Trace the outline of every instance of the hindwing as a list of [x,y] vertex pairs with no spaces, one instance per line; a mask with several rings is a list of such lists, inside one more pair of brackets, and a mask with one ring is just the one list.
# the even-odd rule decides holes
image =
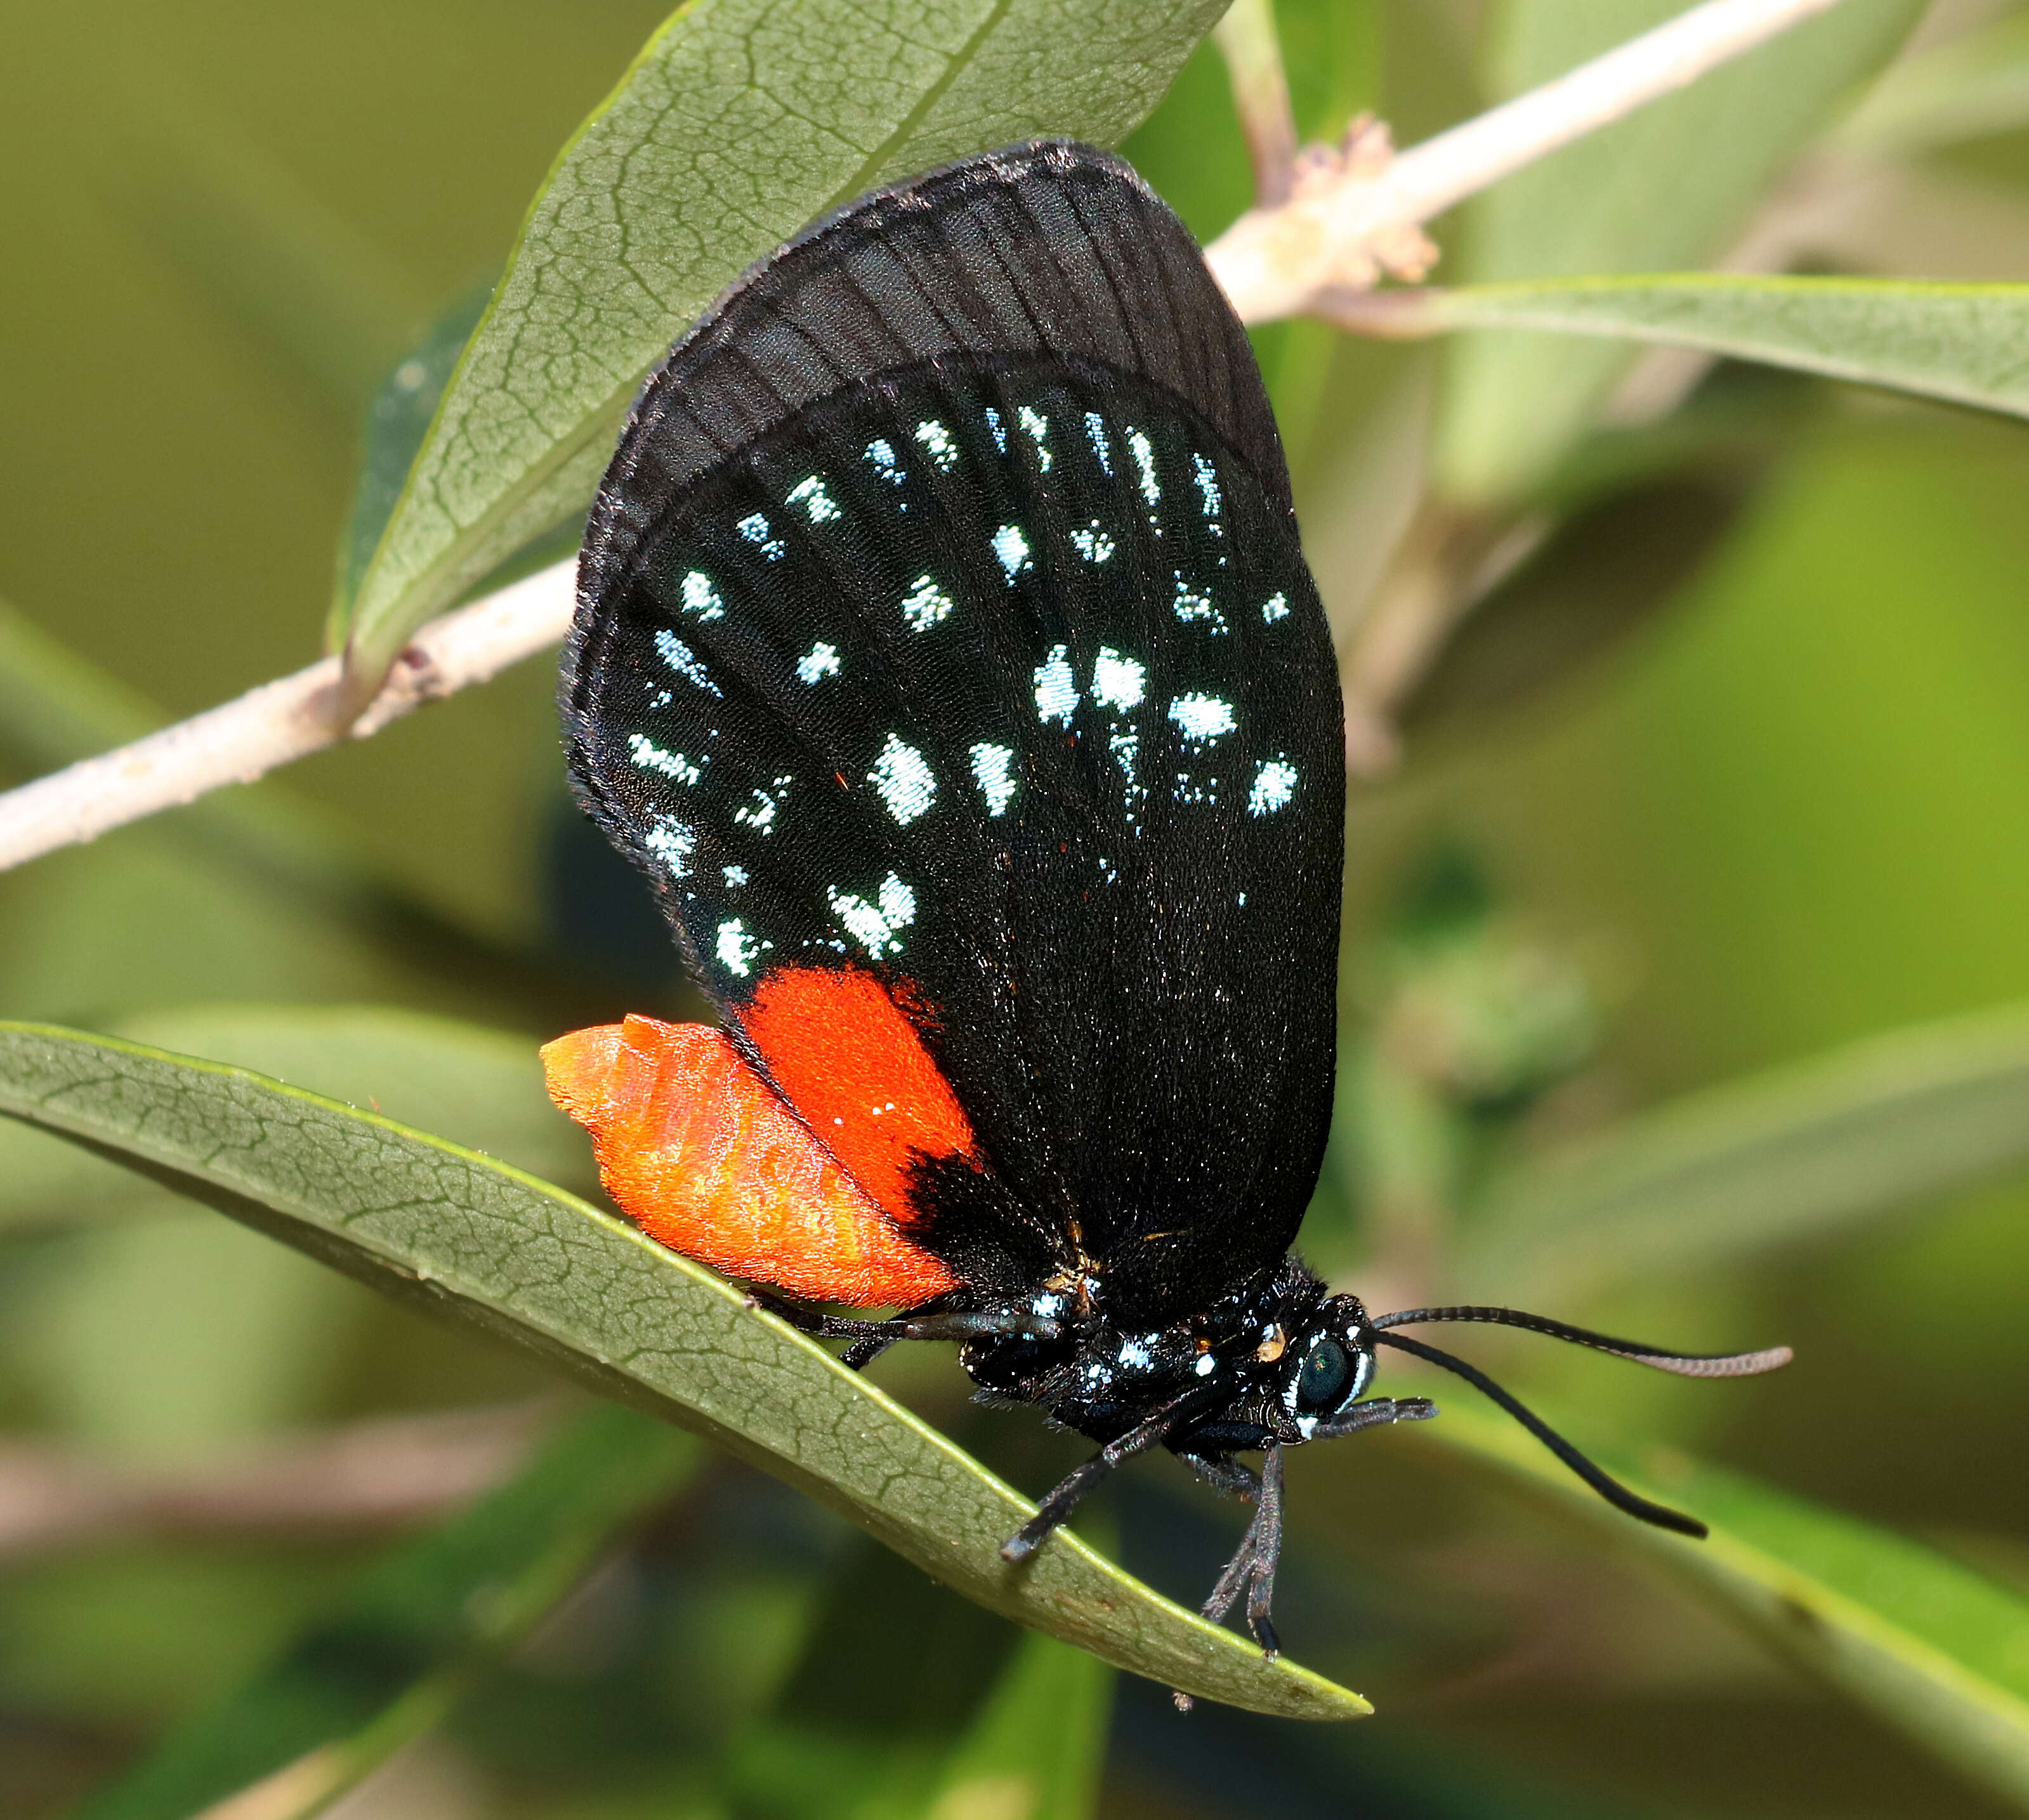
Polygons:
[[750,276],[651,379],[594,511],[562,695],[572,770],[581,800],[652,882],[691,966],[751,1060],[870,1197],[958,1277],[989,1295],[1087,1281],[1124,1317],[1188,1311],[1282,1257],[1314,1184],[1330,1106],[1343,783],[1339,701],[1328,632],[1298,546],[1280,451],[1243,335],[1176,221],[1118,161],[1085,148],[1044,144],[976,161],[855,206]]

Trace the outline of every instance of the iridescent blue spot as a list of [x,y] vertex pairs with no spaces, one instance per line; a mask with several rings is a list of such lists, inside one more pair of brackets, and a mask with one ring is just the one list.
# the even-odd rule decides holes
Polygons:
[[717,931],[715,949],[720,963],[729,972],[742,978],[750,975],[752,964],[760,953],[773,946],[771,943],[759,942],[744,929],[743,921],[736,917],[719,923]]
[[891,443],[885,438],[877,438],[868,444],[864,452],[866,459],[872,464],[882,478],[897,486],[903,485],[906,477]]
[[927,630],[945,618],[954,609],[955,602],[928,574],[918,577],[911,585],[911,591],[903,597],[900,607],[911,630],[919,633]]
[[734,820],[751,826],[765,836],[771,832],[784,792],[792,780],[787,775],[774,778],[768,787],[757,787],[750,793],[753,801],[735,812]]
[[670,669],[688,682],[717,696],[722,692],[711,682],[703,663],[692,650],[666,628],[660,628],[654,634],[656,648]]
[[1006,431],[1000,414],[996,408],[989,407],[985,409],[984,415],[997,448],[1001,454],[1005,455],[1008,448]]
[[1149,439],[1144,433],[1129,426],[1129,441],[1138,470],[1140,489],[1146,502],[1152,506],[1157,504],[1161,499],[1161,488],[1156,471],[1152,447]]
[[705,621],[715,620],[724,614],[724,603],[710,577],[702,570],[693,570],[684,574],[681,584],[681,596],[683,611]]
[[1201,495],[1202,509],[1215,536],[1223,536],[1223,528],[1219,521],[1222,508],[1222,496],[1214,464],[1202,454],[1194,452],[1192,458],[1196,480]]
[[827,901],[840,923],[874,957],[902,949],[900,932],[914,922],[916,908],[914,891],[895,874],[890,871],[878,888],[876,901],[871,903],[861,896],[840,893],[835,887],[827,887]]
[[1231,706],[1222,699],[1194,692],[1174,699],[1167,710],[1169,719],[1178,726],[1187,745],[1201,745],[1234,730],[1237,724]]
[[667,816],[658,816],[643,841],[648,851],[662,861],[672,878],[681,879],[688,875],[690,857],[695,843],[695,830],[682,823]]
[[701,774],[701,765],[680,752],[664,750],[646,735],[637,732],[627,736],[632,763],[641,769],[654,771],[687,786],[696,783]]
[[770,522],[764,514],[756,511],[738,521],[735,528],[744,538],[760,548],[766,559],[771,562],[781,560],[786,555],[786,545],[781,539],[774,536]]
[[1290,609],[1285,594],[1278,592],[1263,604],[1260,611],[1264,622],[1273,623],[1288,616]]
[[935,778],[922,754],[891,731],[868,776],[898,823],[906,826],[920,817],[930,807],[937,790]]
[[1044,661],[1034,672],[1034,697],[1040,719],[1045,722],[1054,720],[1067,727],[1070,725],[1079,696],[1065,644],[1053,646]]
[[939,473],[949,473],[955,467],[959,459],[959,449],[944,423],[937,420],[925,420],[919,423],[914,432],[914,440],[924,448]]
[[1172,607],[1178,618],[1187,623],[1204,623],[1214,634],[1226,633],[1229,629],[1226,618],[1208,593],[1186,582],[1180,573],[1175,576],[1175,593]]
[[1018,573],[1030,566],[1030,546],[1020,526],[1004,524],[996,531],[991,540],[993,551],[1002,566],[1007,581],[1011,585]]
[[1102,529],[1099,521],[1093,520],[1088,528],[1072,530],[1070,536],[1074,546],[1085,559],[1096,565],[1104,563],[1115,552],[1114,540]]
[[1007,746],[984,742],[971,745],[969,754],[975,779],[986,801],[989,815],[998,816],[1005,812],[1016,791],[1016,781],[1013,771],[1014,753]]
[[1092,689],[1094,700],[1122,713],[1133,709],[1144,698],[1147,670],[1142,664],[1108,648],[1102,647],[1095,660]]
[[1278,811],[1292,800],[1298,775],[1296,770],[1285,760],[1277,759],[1261,762],[1250,790],[1248,804],[1249,815],[1259,817]]
[[813,526],[834,521],[842,516],[840,509],[829,495],[822,477],[812,474],[791,488],[785,497],[788,503],[802,506]]
[[1048,473],[1052,466],[1052,455],[1046,442],[1048,429],[1048,418],[1028,405],[1018,409],[1018,418],[1022,428],[1035,444],[1039,472]]
[[839,653],[832,644],[821,641],[814,644],[810,652],[798,660],[796,671],[799,679],[807,685],[814,685],[823,678],[839,674],[840,665]]
[[727,864],[721,867],[722,881],[727,889],[735,889],[745,886],[749,881],[749,875],[745,868],[736,864]]
[[1110,477],[1112,474],[1110,440],[1104,420],[1099,412],[1091,411],[1085,414],[1084,419],[1088,436],[1103,472]]

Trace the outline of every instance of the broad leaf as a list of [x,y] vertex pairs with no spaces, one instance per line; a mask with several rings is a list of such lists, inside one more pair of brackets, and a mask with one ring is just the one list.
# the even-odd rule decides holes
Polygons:
[[1498,1183],[1467,1231],[1460,1268],[1468,1293],[1491,1290],[1526,1302],[1530,1283],[1573,1285],[1737,1261],[1765,1249],[1879,1215],[2029,1164],[2029,1009],[2016,1007],[1895,1032],[1779,1072],[1708,1090],[1530,1164]]
[[299,1636],[274,1663],[228,1700],[185,1722],[140,1763],[78,1809],[77,1820],[181,1820],[234,1797],[260,1820],[294,1820],[314,1814],[442,1718],[480,1672],[499,1660],[575,1586],[620,1529],[674,1491],[693,1472],[700,1451],[689,1438],[632,1412],[605,1406],[585,1413],[552,1437],[514,1478],[436,1531],[399,1547],[367,1573],[339,1606]]
[[2029,374],[2020,354],[2029,327],[2029,285],[1687,273],[1497,284],[1402,295],[1399,316],[1389,315],[1389,329],[1423,332],[1491,327],[1671,344],[2008,413],[2029,416]]
[[2029,1799],[2029,1602],[1967,1568],[1904,1537],[1739,1476],[1656,1450],[1639,1473],[1608,1463],[1639,1492],[1695,1514],[1711,1526],[1709,1539],[1697,1542],[1631,1521],[1599,1500],[1518,1427],[1433,1383],[1444,1413],[1424,1432],[1446,1444],[1452,1458],[1496,1473],[1677,1577],[1787,1655],[1946,1760],[2018,1803]]
[[[1668,97],[1509,177],[1474,204],[1460,276],[1484,281],[1668,269],[1698,263],[1721,248],[1780,168],[1856,84],[1886,59],[1917,13],[1911,0],[1849,0]],[[1470,337],[1452,351],[1437,428],[1436,470],[1445,491],[1466,503],[1495,503],[1526,490],[1585,429],[1627,357],[1615,348],[1489,336]],[[1497,90],[1508,94],[1548,80],[1683,9],[1679,0],[1601,0],[1579,7],[1563,0],[1508,0],[1493,28]]]
[[1067,9],[1049,0],[954,0],[953,5],[841,8],[822,0],[700,0],[674,15],[564,150],[534,203],[501,284],[463,357],[361,588],[346,632],[355,688],[376,682],[415,628],[514,552],[588,501],[641,377],[692,319],[745,267],[809,221],[875,185],[993,145],[1052,133],[1111,144],[1149,112],[1189,50],[1222,10],[1222,0],[1113,0]]
[[0,1023],[0,1109],[76,1138],[370,1283],[533,1348],[596,1387],[703,1434],[832,1506],[944,1583],[991,1609],[1169,1685],[1263,1711],[1313,1718],[1350,1717],[1368,1710],[1360,1698],[1194,1618],[1062,1534],[1018,1569],[1002,1562],[997,1549],[1034,1506],[887,1397],[774,1318],[752,1310],[730,1284],[570,1195],[476,1153],[244,1071],[47,1027]]
[[[590,1189],[594,1184],[586,1149],[577,1131],[556,1112],[546,1093],[533,1044],[528,1038],[423,1014],[378,1007],[218,1005],[122,1019],[113,1034],[151,1046],[246,1068],[447,1136],[551,1180]],[[147,1178],[34,1126],[0,1123],[0,1232],[68,1224],[164,1197],[165,1190]]]

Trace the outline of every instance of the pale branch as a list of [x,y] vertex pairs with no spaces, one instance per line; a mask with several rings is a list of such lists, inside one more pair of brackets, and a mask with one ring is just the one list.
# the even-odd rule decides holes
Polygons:
[[1420,278],[1430,261],[1420,225],[1527,164],[1659,98],[1838,2],[1834,0],[1708,0],[1664,25],[1389,160],[1359,140],[1340,163],[1299,172],[1296,195],[1280,208],[1250,210],[1207,251],[1212,269],[1244,320],[1259,322],[1308,311],[1322,295],[1372,284],[1382,273]]
[[[1385,127],[1359,121],[1341,149],[1300,157],[1289,201],[1248,212],[1206,251],[1211,267],[1244,319],[1256,322],[1332,306],[1334,295],[1372,284],[1382,273],[1419,277],[1434,257],[1421,224],[1528,163],[1692,81],[1838,0],[1708,0],[1663,26],[1398,156],[1389,150]],[[558,643],[569,622],[573,566],[565,563],[530,576],[422,627],[365,711],[347,726],[339,708],[339,659],[333,656],[184,722],[0,796],[0,871],[267,771],[349,737],[365,737],[420,705],[480,682]]]
[[1257,205],[1275,207],[1288,201],[1293,193],[1298,137],[1271,0],[1235,0],[1214,29],[1213,38],[1227,65],[1234,104],[1252,169]]

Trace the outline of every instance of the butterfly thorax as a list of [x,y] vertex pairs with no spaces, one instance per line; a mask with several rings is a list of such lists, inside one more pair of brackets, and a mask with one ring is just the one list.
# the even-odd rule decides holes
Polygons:
[[1176,1402],[1213,1430],[1269,1433],[1291,1426],[1284,1404],[1289,1373],[1326,1300],[1324,1286],[1293,1255],[1189,1318],[1152,1328],[1123,1324],[1108,1314],[1103,1276],[1081,1285],[1083,1294],[1048,1289],[1033,1299],[1034,1316],[1062,1328],[1058,1338],[996,1337],[970,1342],[961,1355],[985,1402],[1041,1405],[1055,1424],[1104,1442],[1126,1432],[1156,1408]]

